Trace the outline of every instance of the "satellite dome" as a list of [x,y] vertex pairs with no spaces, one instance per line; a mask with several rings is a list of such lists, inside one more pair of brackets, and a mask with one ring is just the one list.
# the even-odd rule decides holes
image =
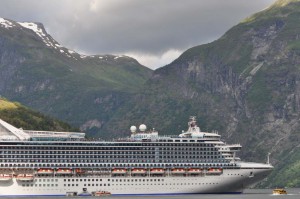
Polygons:
[[139,127],[139,130],[142,131],[146,131],[147,128],[145,124],[141,124]]
[[130,130],[132,133],[136,132],[137,128],[136,126],[132,126],[131,125]]

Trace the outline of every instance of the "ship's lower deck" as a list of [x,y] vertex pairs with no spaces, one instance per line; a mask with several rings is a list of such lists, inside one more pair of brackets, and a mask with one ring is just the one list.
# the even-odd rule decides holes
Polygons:
[[63,175],[61,176],[40,176],[34,175],[32,179],[25,179],[21,180],[14,177],[10,179],[0,181],[0,196],[18,196],[59,195],[63,196],[71,192],[82,193],[84,189],[88,193],[96,191],[107,191],[114,195],[132,195],[136,194],[140,195],[163,194],[187,194],[210,193],[241,193],[245,187],[257,182],[269,175],[270,169],[224,169],[220,175],[195,175],[161,176],[157,175],[156,177],[142,176],[99,176],[91,175],[83,177]]

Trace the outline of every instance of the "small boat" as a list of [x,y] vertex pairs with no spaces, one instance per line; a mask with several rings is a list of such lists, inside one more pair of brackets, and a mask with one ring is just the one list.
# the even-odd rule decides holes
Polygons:
[[112,170],[112,174],[126,174],[127,170],[126,172],[126,169],[119,168],[121,169],[117,168],[119,169],[114,169]]
[[132,169],[131,173],[134,174],[146,174],[146,169]]
[[85,172],[80,168],[76,168],[75,171],[76,174],[83,174]]
[[164,174],[165,172],[165,170],[161,168],[154,168],[150,170],[150,173],[153,174]]
[[111,193],[107,191],[95,191],[97,192],[92,192],[92,196],[107,196],[111,195]]
[[56,174],[62,174],[67,175],[68,174],[72,174],[72,169],[58,169],[56,172]]
[[174,168],[176,169],[172,169],[171,172],[173,174],[185,174],[186,172],[186,170],[182,168]]
[[16,178],[18,181],[29,182],[34,180],[34,175],[30,174],[18,174]]
[[38,174],[50,175],[53,174],[54,170],[53,172],[53,169],[43,168],[39,169],[37,171]]
[[5,182],[12,180],[12,174],[0,174],[0,181]]
[[278,188],[273,190],[273,195],[286,195],[287,193],[287,191],[286,190],[281,188]]
[[188,168],[188,173],[191,174],[198,174],[202,173],[202,169],[196,168],[190,168],[189,170]]
[[207,170],[207,174],[211,174],[215,175],[222,174],[223,170],[221,169],[219,169],[211,168]]

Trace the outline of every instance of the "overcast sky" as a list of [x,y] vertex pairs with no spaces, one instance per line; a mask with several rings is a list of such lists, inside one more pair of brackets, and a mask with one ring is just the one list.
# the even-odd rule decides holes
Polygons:
[[134,57],[142,64],[154,69],[166,65],[175,59],[184,51],[193,46],[210,42],[220,37],[230,28],[252,14],[262,10],[271,5],[276,0],[0,0],[0,17],[19,21],[42,22],[49,34],[61,44],[82,54],[92,55],[93,54],[104,54],[127,55]]

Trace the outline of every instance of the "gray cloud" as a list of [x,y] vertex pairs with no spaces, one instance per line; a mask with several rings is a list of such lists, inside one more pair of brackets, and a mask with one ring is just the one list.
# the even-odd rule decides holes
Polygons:
[[276,0],[273,0],[197,0],[88,0],[4,0],[0,0],[1,5],[0,10],[0,17],[12,19],[18,21],[27,21],[42,22],[45,26],[47,30],[58,42],[67,47],[86,54],[128,54],[134,56],[142,63],[153,68],[159,67],[171,61],[187,48],[215,40],[231,27],[246,17],[265,8]]

